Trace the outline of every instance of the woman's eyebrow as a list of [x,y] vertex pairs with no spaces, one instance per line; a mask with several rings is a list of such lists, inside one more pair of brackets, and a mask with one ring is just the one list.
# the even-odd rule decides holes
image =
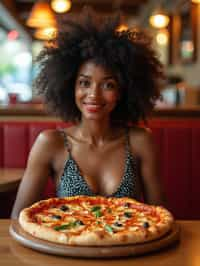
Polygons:
[[[104,79],[102,80],[111,79],[115,80],[116,79],[112,76],[106,76],[102,78]],[[84,74],[79,74],[80,78],[81,76],[87,78],[91,78],[91,76]]]
[[107,76],[103,78],[104,80],[109,79],[111,79],[115,80],[116,79],[112,76]]
[[90,78],[92,77],[84,74],[80,74],[78,75],[86,78]]

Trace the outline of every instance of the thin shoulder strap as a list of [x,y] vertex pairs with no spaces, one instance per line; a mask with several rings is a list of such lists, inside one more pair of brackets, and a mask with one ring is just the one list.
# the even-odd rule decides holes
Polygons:
[[62,136],[64,141],[64,145],[67,149],[70,154],[71,149],[68,141],[66,131],[65,133],[64,129],[59,129],[60,132]]
[[131,154],[130,144],[129,137],[129,129],[127,126],[125,131],[126,137],[126,152],[129,157]]

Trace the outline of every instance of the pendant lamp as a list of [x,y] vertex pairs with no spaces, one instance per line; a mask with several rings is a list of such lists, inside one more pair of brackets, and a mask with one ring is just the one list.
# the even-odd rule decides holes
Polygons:
[[26,23],[29,27],[43,28],[44,27],[55,26],[56,23],[54,13],[51,9],[50,5],[47,2],[43,1],[39,1],[35,3],[32,9],[29,17]]
[[39,28],[35,31],[34,36],[36,38],[42,40],[49,41],[55,39],[57,33],[57,29],[54,27],[47,27],[45,28]]

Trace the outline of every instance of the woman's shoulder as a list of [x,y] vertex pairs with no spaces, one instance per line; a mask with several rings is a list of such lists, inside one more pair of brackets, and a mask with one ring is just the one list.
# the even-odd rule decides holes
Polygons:
[[66,128],[48,129],[41,132],[40,133],[37,138],[37,142],[41,143],[41,145],[46,145],[46,146],[54,148],[63,147],[68,138],[73,138],[76,134],[77,127],[75,126],[71,126]]
[[58,142],[61,138],[61,130],[55,129],[46,129],[48,130],[41,131],[38,136],[37,139],[37,141],[42,143],[45,144],[53,144]]
[[152,150],[153,148],[154,142],[153,135],[151,129],[147,127],[135,126],[130,128],[129,129],[129,134],[130,144],[132,148],[136,154],[140,155],[147,151],[148,150]]
[[148,139],[152,137],[152,130],[150,128],[141,126],[131,126],[133,127],[129,127],[129,134],[130,138],[135,138],[139,139],[144,140]]
[[63,135],[69,136],[73,135],[76,129],[76,126],[72,126],[65,128],[47,129],[43,131],[42,130],[38,136],[38,139],[44,142],[50,143],[54,143],[58,142],[63,139]]

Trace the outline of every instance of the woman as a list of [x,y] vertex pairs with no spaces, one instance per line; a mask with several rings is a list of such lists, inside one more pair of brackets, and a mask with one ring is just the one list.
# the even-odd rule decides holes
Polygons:
[[121,21],[116,17],[111,19],[99,18],[91,12],[84,12],[83,18],[78,21],[65,21],[53,45],[46,47],[40,55],[39,60],[41,66],[39,75],[36,81],[36,85],[39,91],[44,97],[49,107],[65,121],[70,121],[74,122],[73,126],[60,130],[46,130],[39,135],[30,153],[26,170],[19,189],[12,213],[12,218],[18,217],[20,210],[41,199],[48,177],[52,175],[56,188],[57,197],[79,195],[100,195],[118,197],[128,196],[141,200],[142,196],[145,202],[151,204],[163,204],[163,194],[157,168],[157,160],[151,132],[147,129],[137,126],[140,120],[145,120],[147,115],[152,109],[156,100],[159,96],[158,87],[160,82],[163,78],[162,67],[151,47],[151,42],[144,32],[137,30],[120,32],[116,31]]

